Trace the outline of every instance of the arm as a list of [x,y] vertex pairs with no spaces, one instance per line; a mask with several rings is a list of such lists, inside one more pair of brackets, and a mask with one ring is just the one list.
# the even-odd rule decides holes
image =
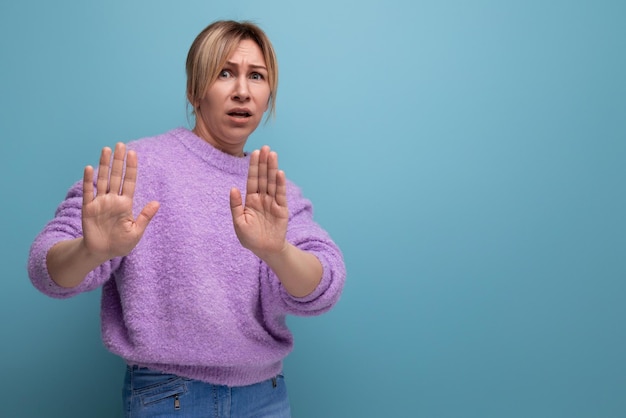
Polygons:
[[48,271],[52,280],[60,286],[66,288],[72,288],[78,286],[85,278],[87,274],[106,261],[99,259],[97,255],[90,253],[85,246],[83,237],[70,240],[62,241],[54,245],[48,252],[46,258],[46,262]]
[[104,147],[101,154],[95,196],[93,178],[94,172],[91,166],[85,167],[83,179],[83,198],[81,214],[83,235],[77,238],[58,242],[48,252],[46,258],[47,269],[51,279],[61,287],[70,288],[78,286],[91,271],[106,261],[116,257],[127,255],[138,243],[146,227],[157,211],[159,206],[157,202],[148,203],[135,221],[132,212],[132,206],[137,170],[137,157],[133,151],[126,152],[125,144],[117,143],[111,166],[112,150]]
[[300,249],[286,241],[286,237],[289,214],[286,193],[286,180],[284,172],[278,169],[278,158],[276,153],[270,151],[269,147],[265,146],[259,151],[254,151],[251,156],[247,182],[246,201],[244,207],[240,191],[234,187],[230,194],[230,204],[236,233],[242,245],[250,250],[267,264],[276,275],[287,292],[295,297],[304,297],[312,293],[321,281],[323,272],[322,265],[316,256]]
[[322,276],[322,266],[319,260],[315,255],[300,249],[287,242],[283,251],[279,253],[269,255],[261,259],[269,266],[279,279],[288,293],[295,297],[304,297],[312,293],[320,283]]

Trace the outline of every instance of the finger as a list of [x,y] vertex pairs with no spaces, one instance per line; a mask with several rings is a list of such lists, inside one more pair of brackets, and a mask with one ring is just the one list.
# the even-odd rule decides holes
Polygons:
[[252,152],[250,160],[249,167],[247,182],[246,191],[247,194],[253,194],[258,192],[258,181],[259,159],[260,150],[256,150]]
[[278,171],[278,159],[277,152],[270,152],[268,157],[267,172],[267,194],[274,198],[276,192],[277,180],[276,176]]
[[102,195],[108,192],[109,166],[112,151],[110,148],[106,147],[102,149],[99,165],[97,181],[97,195]]
[[83,205],[86,205],[91,202],[94,198],[93,171],[93,167],[87,165],[84,170],[83,181]]
[[120,187],[122,183],[123,172],[126,149],[124,143],[117,143],[115,149],[113,156],[113,161],[111,166],[111,170],[109,182],[109,189],[111,193],[120,194]]
[[268,181],[267,177],[268,169],[267,165],[268,163],[269,147],[263,146],[261,149],[259,159],[258,182],[258,190],[261,195],[267,193],[267,187]]
[[232,216],[234,221],[244,214],[244,210],[242,202],[241,192],[236,188],[232,188],[230,191],[230,204]]
[[132,198],[134,194],[136,183],[137,173],[137,169],[138,165],[136,152],[131,150],[127,152],[126,159],[126,167],[124,175],[124,181],[123,181],[121,194],[128,197]]
[[160,206],[159,202],[153,201],[146,204],[137,218],[136,223],[139,229],[140,233],[143,233],[149,223],[153,218],[156,214]]
[[287,187],[286,176],[283,170],[278,170],[276,177],[276,192],[275,199],[278,205],[282,206],[287,207]]

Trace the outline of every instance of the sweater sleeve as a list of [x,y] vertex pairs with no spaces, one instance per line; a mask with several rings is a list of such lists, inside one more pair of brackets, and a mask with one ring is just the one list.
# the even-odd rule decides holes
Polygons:
[[283,313],[301,316],[312,316],[321,314],[331,309],[339,299],[343,288],[346,275],[346,270],[343,256],[339,248],[333,241],[327,232],[318,225],[313,219],[313,211],[311,203],[300,195],[300,190],[296,186],[290,185],[295,196],[289,203],[291,212],[287,234],[287,240],[295,246],[316,256],[322,264],[323,272],[321,281],[312,293],[304,297],[294,297],[286,291],[275,274],[263,263],[262,274],[266,276],[270,284]]
[[46,258],[49,250],[56,244],[61,241],[74,239],[82,236],[81,212],[82,208],[82,182],[78,181],[70,188],[65,199],[58,207],[54,217],[37,236],[31,246],[27,266],[29,277],[35,288],[47,295],[56,298],[68,298],[84,292],[94,290],[108,280],[112,273],[120,264],[121,258],[117,258],[104,263],[89,273],[81,284],[73,288],[65,288],[58,285],[52,280],[48,272]]

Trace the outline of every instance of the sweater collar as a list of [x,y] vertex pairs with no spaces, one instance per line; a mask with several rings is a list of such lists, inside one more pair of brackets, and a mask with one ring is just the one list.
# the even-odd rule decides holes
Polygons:
[[245,152],[243,157],[237,157],[226,153],[216,148],[203,139],[197,136],[197,135],[183,126],[173,130],[172,133],[186,148],[206,162],[220,170],[228,173],[242,175],[247,175],[250,157],[249,153]]

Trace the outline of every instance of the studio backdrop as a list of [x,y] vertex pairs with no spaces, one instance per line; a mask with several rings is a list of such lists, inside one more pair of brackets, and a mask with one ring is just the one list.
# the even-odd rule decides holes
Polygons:
[[3,158],[0,167],[1,216],[0,345],[0,415],[9,418],[120,418],[124,362],[106,351],[100,339],[99,290],[67,300],[49,299],[32,288],[25,270],[31,240],[51,217],[70,185],[81,177],[84,165],[97,164],[100,148],[193,124],[186,107],[184,62],[191,42],[206,25],[217,19],[248,19],[264,28],[276,47],[280,68],[277,115],[250,137],[249,150],[268,144],[278,152],[282,169],[314,203],[315,218],[343,249],[348,271],[345,293],[333,311],[316,318],[288,318],[296,343],[284,366],[295,418],[410,417],[439,418],[613,418],[626,416],[626,220],[626,3],[619,1],[428,1],[212,1],[206,0],[4,1],[0,4],[0,134]]

